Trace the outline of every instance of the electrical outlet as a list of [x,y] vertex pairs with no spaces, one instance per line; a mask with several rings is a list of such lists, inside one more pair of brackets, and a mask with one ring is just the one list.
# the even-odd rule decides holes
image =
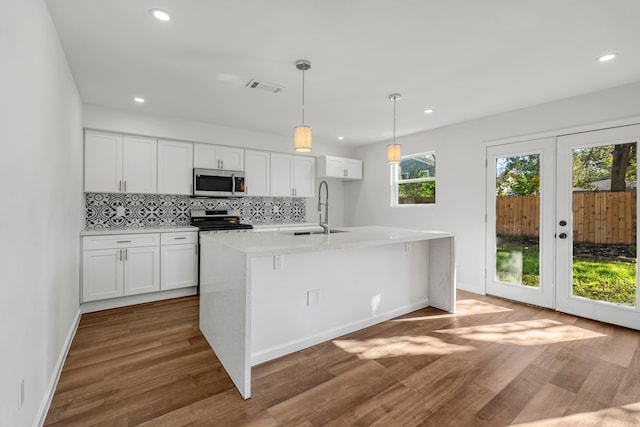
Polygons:
[[320,289],[313,289],[315,290],[311,290],[307,291],[307,306],[312,306],[319,305],[320,301]]
[[284,268],[284,256],[282,255],[277,255],[275,256],[274,257],[274,270],[283,270]]
[[123,206],[119,206],[117,207],[116,208],[116,216],[121,217],[125,215],[125,208]]
[[19,381],[18,388],[18,409],[20,409],[23,407],[25,399],[25,387],[24,378],[23,378]]

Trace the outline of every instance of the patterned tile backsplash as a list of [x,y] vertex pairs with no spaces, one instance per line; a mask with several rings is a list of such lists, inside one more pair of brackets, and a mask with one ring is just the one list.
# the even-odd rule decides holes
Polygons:
[[[114,229],[161,228],[190,225],[190,209],[224,210],[238,209],[242,224],[271,224],[304,222],[306,217],[305,198],[268,197],[217,198],[191,198],[187,196],[149,194],[121,194],[85,193],[86,228],[91,230]],[[123,215],[118,215],[118,210],[122,211]]]

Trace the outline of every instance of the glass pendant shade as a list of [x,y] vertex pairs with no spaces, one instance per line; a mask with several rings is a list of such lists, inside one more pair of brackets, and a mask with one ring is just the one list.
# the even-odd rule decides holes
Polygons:
[[401,159],[401,145],[399,144],[389,144],[387,147],[387,159],[389,164],[399,164]]
[[312,144],[312,132],[311,128],[312,127],[301,125],[294,128],[294,148],[296,152],[310,152]]

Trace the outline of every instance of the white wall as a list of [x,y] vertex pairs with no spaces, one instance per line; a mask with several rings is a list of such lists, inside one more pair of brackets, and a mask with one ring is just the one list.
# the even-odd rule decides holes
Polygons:
[[[0,426],[27,426],[39,423],[56,371],[56,366],[65,349],[67,337],[74,327],[79,311],[79,232],[83,226],[82,171],[82,141],[81,102],[44,0],[2,1],[2,25],[0,32],[0,204]],[[22,377],[25,382],[25,403],[18,411],[18,383]]]
[[436,229],[450,231],[456,234],[457,273],[458,287],[484,294],[485,226],[484,222],[485,206],[485,150],[483,142],[527,135],[640,116],[640,82],[607,90],[553,102],[399,138],[404,154],[435,150],[437,159],[437,205],[431,206],[390,208],[390,186],[389,167],[386,162],[386,142],[360,148],[355,156],[364,159],[364,181],[345,184],[345,224],[350,225],[391,225],[421,229]]
[[[85,128],[181,140],[207,143],[289,153],[293,153],[293,128],[289,137],[222,126],[215,124],[135,112],[90,105],[85,105],[83,109],[83,124]],[[316,156],[326,154],[349,157],[353,156],[355,148],[337,144],[328,144],[314,139],[312,155]]]

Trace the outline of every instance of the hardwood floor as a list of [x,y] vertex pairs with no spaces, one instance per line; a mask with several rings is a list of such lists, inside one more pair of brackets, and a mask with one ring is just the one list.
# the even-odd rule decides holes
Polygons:
[[253,398],[243,401],[198,329],[198,298],[188,297],[83,315],[66,362],[45,425],[50,426],[133,426],[292,426],[372,426],[500,426],[517,424],[537,426],[640,425],[640,332],[495,298],[458,291],[458,313],[453,316],[430,307],[263,364],[253,368]]

